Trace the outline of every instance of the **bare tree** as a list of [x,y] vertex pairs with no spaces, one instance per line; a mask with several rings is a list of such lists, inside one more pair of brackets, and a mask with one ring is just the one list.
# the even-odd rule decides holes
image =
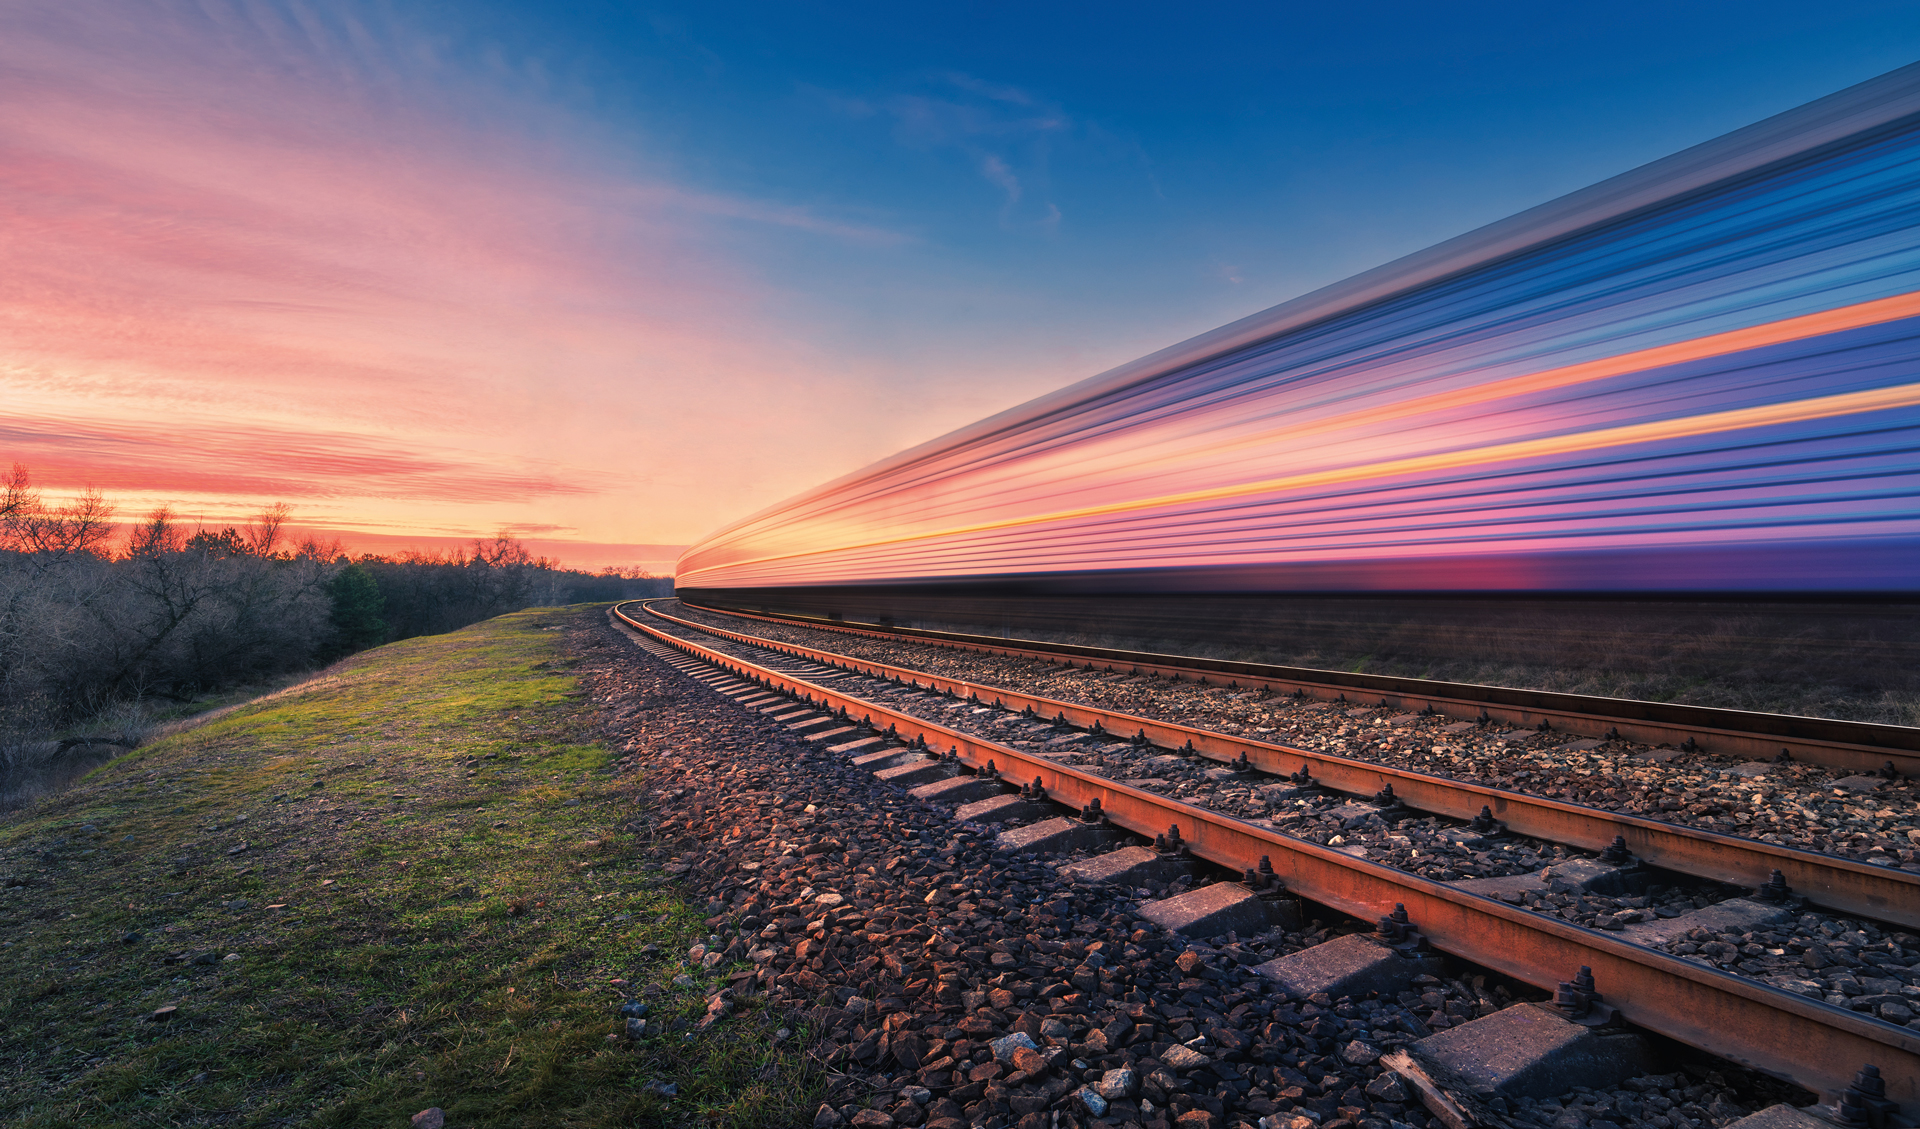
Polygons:
[[6,477],[0,479],[0,549],[14,549],[17,526],[23,514],[38,506],[38,498],[31,492],[29,470],[24,464],[15,463]]
[[89,487],[76,500],[55,509],[36,504],[19,521],[22,550],[59,559],[76,554],[102,552],[111,535],[114,509],[96,489]]
[[261,510],[243,532],[247,548],[252,555],[263,558],[272,556],[285,524],[291,516],[291,508],[286,502],[277,502]]

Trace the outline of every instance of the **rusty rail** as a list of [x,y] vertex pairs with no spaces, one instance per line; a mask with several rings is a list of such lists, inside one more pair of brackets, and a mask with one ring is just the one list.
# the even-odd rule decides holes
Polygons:
[[1372,795],[1388,784],[1405,806],[1456,819],[1473,819],[1484,805],[1514,833],[1597,851],[1619,836],[1642,861],[1694,876],[1746,887],[1759,887],[1778,869],[1794,892],[1827,909],[1910,927],[1920,927],[1920,874],[1654,820],[1202,729],[990,687],[701,624],[647,606],[649,614],[693,630],[821,663],[968,697],[975,695],[1091,731],[1097,727],[1121,740],[1139,734],[1158,746],[1187,749],[1215,761],[1236,762],[1243,756],[1257,770],[1279,776],[1304,766],[1318,784],[1347,794]]
[[1024,785],[1037,782],[1051,799],[1081,809],[1096,799],[1112,823],[1147,836],[1177,825],[1196,856],[1241,871],[1268,857],[1290,891],[1362,919],[1380,917],[1402,902],[1433,946],[1523,982],[1549,990],[1582,965],[1591,967],[1607,1001],[1632,1023],[1835,1099],[1864,1062],[1880,1066],[1890,1098],[1908,1115],[1920,1112],[1920,1033],[1885,1023],[1428,880],[1352,857],[1301,839],[1092,775],[745,660],[638,621],[615,606],[614,615],[637,630],[743,678],[823,708],[863,713],[909,740],[948,750],[975,771],[992,762],[1003,780]]
[[958,649],[1065,664],[1095,666],[1217,685],[1235,683],[1332,700],[1354,693],[1406,710],[1428,709],[1462,719],[1487,718],[1523,728],[1535,728],[1543,721],[1570,735],[1601,737],[1615,730],[1621,737],[1647,744],[1694,742],[1702,748],[1769,761],[1783,749],[1799,760],[1857,772],[1877,771],[1890,761],[1902,775],[1920,776],[1920,728],[1706,707],[1201,658],[1026,640],[1013,641],[958,632],[845,623],[804,615],[757,613],[721,605],[687,604],[711,613],[877,638],[908,639]]

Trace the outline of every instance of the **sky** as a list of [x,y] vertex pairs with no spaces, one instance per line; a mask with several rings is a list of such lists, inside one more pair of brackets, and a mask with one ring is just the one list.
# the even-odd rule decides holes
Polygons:
[[668,568],[679,547],[762,507],[1042,393],[1920,57],[1920,9],[1908,3],[1476,4],[975,5],[920,13],[896,4],[288,3],[0,0],[0,463],[24,463],[50,497],[97,486],[129,517],[166,504],[191,520],[223,525],[283,500],[300,526],[366,551],[437,547],[504,529],[570,565]]

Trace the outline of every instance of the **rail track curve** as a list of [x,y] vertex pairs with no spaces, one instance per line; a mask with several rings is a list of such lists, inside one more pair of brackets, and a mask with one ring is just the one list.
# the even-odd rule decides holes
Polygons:
[[[864,699],[687,638],[647,621],[650,617],[722,636],[726,632],[669,616],[641,602],[646,619],[627,613],[635,604],[617,605],[613,614],[634,630],[745,679],[821,709],[860,717],[898,739],[945,755],[967,771],[989,775],[1149,838],[1177,826],[1193,855],[1243,873],[1268,863],[1291,893],[1363,919],[1383,917],[1402,904],[1432,947],[1548,991],[1583,966],[1591,968],[1608,1002],[1629,1022],[1835,1099],[1863,1064],[1876,1064],[1887,1081],[1887,1096],[1907,1117],[1920,1113],[1920,1033],[1706,967],[1596,931],[1534,914],[1483,896],[1353,856],[1170,797],[1160,796]],[[846,657],[749,637],[755,645],[846,667]],[[1904,892],[1899,912],[1910,910],[1913,898]]]

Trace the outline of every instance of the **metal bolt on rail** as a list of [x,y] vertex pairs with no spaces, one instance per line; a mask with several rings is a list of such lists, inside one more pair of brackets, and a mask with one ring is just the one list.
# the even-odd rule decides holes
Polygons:
[[1782,871],[1776,868],[1771,871],[1768,881],[1757,889],[1755,897],[1765,901],[1783,905],[1792,901],[1792,889],[1788,884]]
[[1155,836],[1154,848],[1157,852],[1165,854],[1180,854],[1186,852],[1186,843],[1182,840],[1179,826],[1176,824],[1169,827],[1168,832]]
[[1410,954],[1423,946],[1424,940],[1411,920],[1403,903],[1396,902],[1392,914],[1378,918],[1376,934],[1387,946],[1405,954]]
[[1106,819],[1099,797],[1093,797],[1081,810],[1080,817],[1083,822],[1090,823],[1104,823]]
[[1311,774],[1311,762],[1305,762],[1301,769],[1288,775],[1287,779],[1296,785],[1305,786],[1314,783]]
[[1493,816],[1490,806],[1483,805],[1479,814],[1472,819],[1469,826],[1476,834],[1489,835],[1495,834],[1503,830],[1502,825]]
[[1555,1007],[1566,1018],[1580,1025],[1594,1027],[1606,1025],[1614,1019],[1616,1013],[1612,1007],[1603,1003],[1590,967],[1582,965],[1572,982],[1563,981],[1558,984],[1553,1002]]
[[1022,786],[1021,794],[1024,798],[1035,801],[1041,801],[1046,798],[1046,794],[1041,777],[1036,776],[1031,784]]
[[1630,851],[1623,836],[1615,835],[1611,844],[1600,853],[1599,857],[1602,861],[1618,866],[1624,866],[1633,861],[1633,856]]
[[1885,1081],[1877,1065],[1867,1064],[1862,1067],[1834,1107],[1840,1121],[1849,1125],[1869,1126],[1880,1129],[1891,1124],[1891,1117],[1898,1112],[1895,1104],[1886,1098]]

